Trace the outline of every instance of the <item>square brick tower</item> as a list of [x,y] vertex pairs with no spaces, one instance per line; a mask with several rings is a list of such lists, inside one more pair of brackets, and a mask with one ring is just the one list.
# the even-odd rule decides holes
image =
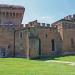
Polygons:
[[5,5],[1,4],[3,5],[0,4],[0,25],[17,25],[17,26],[21,25],[24,13],[25,9],[23,6],[9,5]]

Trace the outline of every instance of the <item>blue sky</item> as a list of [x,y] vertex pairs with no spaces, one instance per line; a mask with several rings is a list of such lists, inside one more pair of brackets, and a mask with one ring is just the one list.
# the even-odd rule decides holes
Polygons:
[[72,14],[75,14],[75,0],[0,0],[0,4],[5,4],[16,5],[20,5],[24,6],[26,10],[25,9],[24,19],[23,17],[23,22],[24,24],[37,19],[39,22],[52,23],[55,21],[60,19],[64,17],[65,16]]

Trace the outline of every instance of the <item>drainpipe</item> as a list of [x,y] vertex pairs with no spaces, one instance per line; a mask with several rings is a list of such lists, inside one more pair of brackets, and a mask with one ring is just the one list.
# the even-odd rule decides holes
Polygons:
[[27,29],[27,59],[30,59],[30,53],[29,42],[29,33]]
[[13,57],[15,57],[15,29],[14,31],[14,48],[13,53]]

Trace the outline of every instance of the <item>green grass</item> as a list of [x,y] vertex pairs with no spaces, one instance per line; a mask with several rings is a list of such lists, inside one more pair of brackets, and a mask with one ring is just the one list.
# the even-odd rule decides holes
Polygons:
[[[0,75],[75,75],[75,66],[72,66],[67,64],[55,63],[42,61],[40,60],[41,61],[35,60],[29,60],[22,58],[0,58]],[[67,60],[68,61],[73,60],[71,61],[75,61],[75,56],[67,56],[63,57],[55,58],[55,60],[64,60],[65,58],[65,62]]]
[[56,60],[65,61],[75,62],[75,56],[73,55],[69,55],[71,56],[65,56],[53,57],[52,60]]

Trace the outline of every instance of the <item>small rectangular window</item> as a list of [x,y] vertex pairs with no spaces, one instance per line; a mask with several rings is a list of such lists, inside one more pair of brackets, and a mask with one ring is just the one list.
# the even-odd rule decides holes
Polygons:
[[0,23],[1,25],[1,21],[0,19]]
[[1,16],[1,11],[0,14]]
[[5,16],[5,12],[3,12],[3,16]]
[[13,17],[15,17],[15,15],[17,14],[13,13]]
[[71,47],[74,48],[74,41],[72,37],[71,40]]
[[10,13],[6,12],[6,16],[9,16],[9,14]]
[[51,40],[52,46],[52,51],[55,51],[55,43],[54,39]]
[[47,33],[46,35],[46,39],[48,37]]
[[19,17],[19,13],[16,13],[16,17]]
[[12,16],[12,13],[10,11],[10,16]]
[[20,38],[23,38],[23,32],[20,32]]

